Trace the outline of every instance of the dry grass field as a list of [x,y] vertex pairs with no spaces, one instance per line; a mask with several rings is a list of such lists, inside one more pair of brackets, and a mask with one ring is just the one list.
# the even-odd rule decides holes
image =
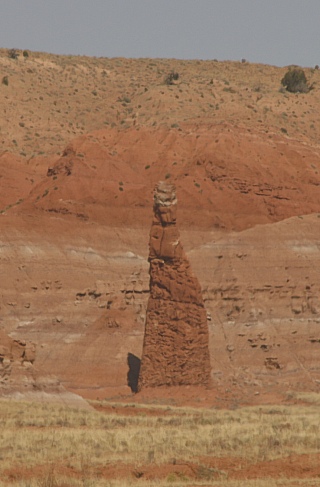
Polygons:
[[231,410],[181,408],[170,406],[123,404],[92,401],[92,411],[72,409],[55,405],[2,400],[0,404],[0,486],[48,487],[59,486],[165,486],[169,485],[184,486],[194,485],[271,487],[276,486],[311,486],[320,485],[320,451],[319,420],[318,395],[308,396],[309,406],[272,406],[254,407]]

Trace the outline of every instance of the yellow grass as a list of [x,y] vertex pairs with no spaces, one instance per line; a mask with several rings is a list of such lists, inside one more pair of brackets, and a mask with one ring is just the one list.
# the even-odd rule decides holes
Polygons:
[[300,401],[301,401],[315,405],[320,405],[320,395],[319,393],[311,392],[291,392],[293,393],[289,393],[289,396]]
[[[17,471],[36,466],[45,466],[41,479],[31,479],[26,483],[18,476],[19,481],[10,480],[9,486],[62,485],[63,474],[56,471],[56,464],[77,473],[78,478],[69,480],[69,485],[125,485],[167,485],[163,480],[151,482],[132,479],[132,470],[146,464],[157,464],[192,462],[201,465],[201,457],[239,457],[250,463],[284,457],[294,454],[316,453],[320,451],[319,407],[263,407],[245,408],[233,411],[209,409],[175,408],[159,408],[159,415],[148,415],[148,407],[138,407],[136,415],[128,416],[123,405],[122,414],[108,414],[95,411],[78,410],[49,404],[26,403],[10,401],[0,401],[0,480],[0,486],[8,485],[8,471],[13,468]],[[320,485],[307,481],[292,483],[285,479],[280,483],[261,480],[248,483],[227,482],[228,472],[218,471],[213,474],[209,485],[230,486],[246,485],[250,486],[297,485]],[[120,462],[129,465],[128,479],[120,482],[98,479],[99,468]],[[166,482],[172,485],[208,485],[208,480],[200,478],[197,483],[186,478],[180,478],[170,474]],[[49,483],[38,483],[46,481],[46,474]],[[214,483],[219,476],[219,482]]]

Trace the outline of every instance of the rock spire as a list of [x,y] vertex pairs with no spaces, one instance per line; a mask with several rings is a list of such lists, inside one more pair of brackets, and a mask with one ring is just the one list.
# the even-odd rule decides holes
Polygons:
[[190,265],[181,245],[179,232],[176,223],[177,199],[174,185],[164,182],[159,182],[156,186],[154,194],[154,216],[150,233],[149,253],[150,271],[150,294],[147,309],[143,351],[138,386],[138,390],[148,387],[189,385],[208,386],[210,382],[210,370],[209,343],[207,320],[199,282],[192,272]]

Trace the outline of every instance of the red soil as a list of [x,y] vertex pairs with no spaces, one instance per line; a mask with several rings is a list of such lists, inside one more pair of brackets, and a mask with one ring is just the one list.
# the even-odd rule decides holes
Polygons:
[[[145,464],[138,466],[119,463],[96,467],[84,464],[84,471],[79,470],[59,464],[41,465],[30,468],[13,467],[4,471],[4,475],[11,481],[39,479],[49,475],[64,476],[76,479],[119,479],[132,478],[132,483],[138,479],[144,480],[156,480],[172,478],[177,479],[190,479],[207,481],[210,486],[210,480],[227,480],[278,479],[317,479],[320,474],[320,454],[301,455],[291,455],[287,457],[268,461],[260,461],[252,465],[248,459],[235,457],[202,457],[193,462],[178,463],[174,458],[170,464]],[[69,484],[62,484],[66,487]]]

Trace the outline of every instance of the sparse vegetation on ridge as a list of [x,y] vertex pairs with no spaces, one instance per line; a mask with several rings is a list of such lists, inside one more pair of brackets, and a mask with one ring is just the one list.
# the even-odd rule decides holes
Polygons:
[[[0,49],[0,66],[9,80],[9,89],[0,90],[2,142],[6,149],[17,154],[24,153],[28,158],[43,151],[48,155],[59,154],[72,139],[92,131],[108,127],[124,130],[130,127],[152,126],[156,127],[177,125],[183,131],[185,124],[197,122],[218,124],[224,122],[257,128],[263,132],[269,131],[280,134],[280,128],[284,126],[282,113],[290,113],[294,110],[294,118],[288,117],[285,127],[291,137],[306,138],[315,143],[320,139],[320,128],[316,114],[320,111],[320,99],[318,87],[319,70],[304,68],[306,77],[314,88],[306,100],[296,102],[283,87],[285,97],[279,90],[279,83],[288,69],[250,63],[162,59],[121,59],[93,58],[82,56],[62,56],[50,54],[16,50],[19,55],[15,62],[10,62],[7,49]],[[11,127],[17,127],[13,135]],[[312,123],[315,128],[307,130]],[[263,112],[266,106],[269,113]],[[25,126],[18,125],[22,120]],[[13,138],[18,144],[12,143]]]

